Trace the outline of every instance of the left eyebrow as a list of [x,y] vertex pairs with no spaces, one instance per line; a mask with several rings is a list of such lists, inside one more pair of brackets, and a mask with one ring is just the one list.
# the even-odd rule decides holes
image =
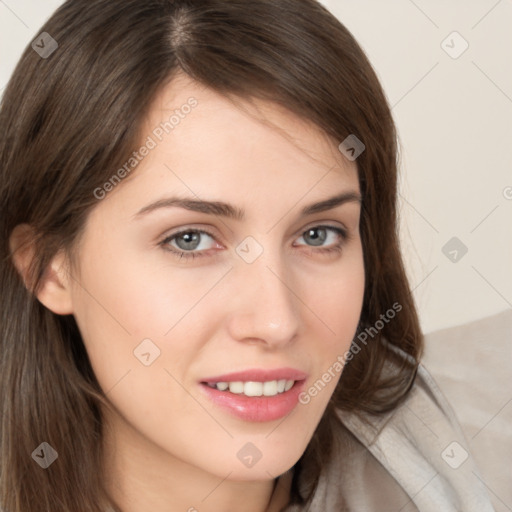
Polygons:
[[[144,207],[136,213],[133,217],[137,219],[149,213],[161,208],[165,208],[178,207],[192,211],[230,218],[239,221],[245,220],[245,214],[244,210],[226,202],[199,200],[188,197],[171,197],[159,200]],[[362,199],[361,195],[355,191],[347,191],[330,198],[306,206],[301,210],[300,215],[305,216],[330,210],[346,203],[354,202],[361,203]]]
[[343,204],[353,202],[362,203],[362,198],[360,194],[354,191],[348,191],[327,199],[320,202],[314,203],[308,206],[304,207],[301,211],[301,216],[311,215],[312,214],[327,211],[335,208]]

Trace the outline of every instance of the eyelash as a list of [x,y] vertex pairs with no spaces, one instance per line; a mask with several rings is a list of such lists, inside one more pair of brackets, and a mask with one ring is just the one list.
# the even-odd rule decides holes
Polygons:
[[[195,233],[206,234],[215,240],[215,236],[207,230],[191,229],[185,229],[170,235],[157,245],[161,246],[165,251],[169,252],[179,259],[193,259],[193,258],[206,256],[205,251],[196,252],[190,251],[181,251],[174,248],[170,248],[169,243],[173,240],[181,235],[189,233]],[[332,254],[341,252],[345,244],[349,237],[346,230],[338,227],[326,225],[317,225],[306,229],[301,236],[303,236],[307,231],[317,229],[324,229],[333,231],[340,236],[341,242],[329,248],[322,248],[312,251],[323,254]]]

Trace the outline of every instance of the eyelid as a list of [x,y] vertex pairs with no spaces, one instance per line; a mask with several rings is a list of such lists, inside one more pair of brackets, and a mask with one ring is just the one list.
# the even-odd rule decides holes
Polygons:
[[295,236],[301,236],[302,234],[310,229],[324,227],[322,228],[340,229],[348,236],[350,232],[349,228],[344,224],[339,221],[329,220],[318,220],[312,222],[308,224],[303,228],[298,231]]

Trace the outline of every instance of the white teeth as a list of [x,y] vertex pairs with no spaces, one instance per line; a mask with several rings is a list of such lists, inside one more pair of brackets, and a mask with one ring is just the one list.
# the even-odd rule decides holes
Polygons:
[[277,395],[278,391],[277,381],[270,381],[268,382],[264,382],[262,386],[262,394],[265,396],[273,396]]
[[274,396],[289,390],[294,384],[295,380],[289,380],[284,379],[276,381],[256,382],[252,381],[244,382],[239,381],[231,382],[219,382],[215,384],[209,384],[210,387],[215,388],[221,391],[228,391],[235,394],[243,394],[250,397],[265,396]]
[[233,382],[229,383],[229,391],[233,393],[239,394],[243,393],[244,389],[244,383],[239,381],[235,382]]
[[263,383],[259,382],[246,382],[244,385],[243,389],[243,393],[247,396],[261,396],[263,393]]

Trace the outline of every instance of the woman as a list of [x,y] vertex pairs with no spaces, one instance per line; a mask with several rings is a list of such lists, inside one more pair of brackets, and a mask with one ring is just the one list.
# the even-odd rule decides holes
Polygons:
[[0,142],[2,263],[1,381],[2,385],[1,506],[6,511],[259,511],[351,510],[492,511],[452,410],[420,363],[423,340],[398,246],[396,223],[397,166],[396,133],[385,95],[365,55],[346,28],[314,0],[69,0],[53,15],[24,54],[4,94],[0,116],[5,135]]

